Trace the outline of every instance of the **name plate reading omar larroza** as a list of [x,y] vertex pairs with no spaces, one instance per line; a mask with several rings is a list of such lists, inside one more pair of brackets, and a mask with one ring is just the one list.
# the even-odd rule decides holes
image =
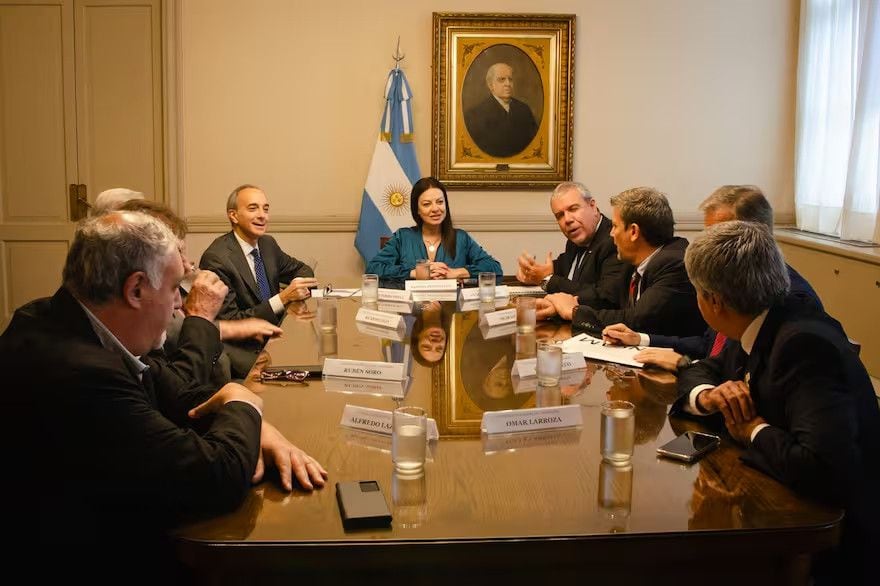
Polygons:
[[529,431],[582,426],[582,414],[580,405],[567,405],[563,406],[484,412],[481,424],[481,430],[489,434],[500,433],[513,433],[521,431]]
[[403,363],[395,363],[372,361],[362,361],[325,358],[323,368],[323,374],[329,376],[382,380],[389,380],[402,381],[405,376]]
[[[392,412],[346,404],[339,424],[345,427],[364,430],[387,435],[392,435]],[[439,433],[435,419],[427,418],[427,441],[439,439]]]

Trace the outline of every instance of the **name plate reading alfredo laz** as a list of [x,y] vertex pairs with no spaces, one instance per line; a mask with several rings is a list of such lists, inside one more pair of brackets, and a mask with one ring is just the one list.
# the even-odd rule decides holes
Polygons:
[[395,330],[403,327],[403,319],[401,315],[394,313],[388,313],[361,307],[356,314],[356,321],[367,324]]
[[405,377],[404,365],[400,363],[395,363],[372,361],[358,361],[354,360],[325,358],[322,371],[324,375],[329,376],[366,379],[402,381]]
[[482,416],[481,430],[488,434],[503,433],[572,427],[582,426],[582,414],[580,405],[566,405],[564,406],[546,407],[527,409],[486,412]]
[[[346,404],[339,424],[344,427],[364,430],[391,436],[393,427],[391,411],[368,408]],[[427,441],[439,440],[439,433],[435,419],[427,418]]]
[[[536,376],[536,368],[537,358],[528,358],[526,359],[520,359],[515,361],[510,374],[523,378]],[[585,368],[585,361],[584,356],[580,353],[564,353],[562,360],[562,370],[567,371],[581,369]]]
[[409,302],[411,299],[411,293],[407,290],[384,288],[378,288],[378,299],[381,301],[386,301]]
[[493,328],[502,325],[516,323],[516,308],[512,308],[499,311],[487,312],[480,319],[480,321],[488,326]]
[[[464,301],[480,301],[480,289],[476,287],[472,288],[466,288],[461,290],[460,299]],[[497,299],[509,297],[508,286],[505,285],[495,286],[495,298]]]
[[458,283],[456,279],[428,279],[424,280],[405,280],[405,290],[413,292],[438,291],[456,291],[458,287]]

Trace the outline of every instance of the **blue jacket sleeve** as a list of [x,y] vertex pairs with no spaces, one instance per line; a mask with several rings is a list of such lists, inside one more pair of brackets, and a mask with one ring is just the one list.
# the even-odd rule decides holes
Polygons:
[[392,237],[385,245],[368,263],[366,269],[366,273],[377,274],[380,278],[393,279],[410,279],[410,272],[415,266],[407,266],[404,252],[405,238],[403,235],[404,229],[396,231]]
[[468,271],[471,277],[475,277],[481,272],[493,272],[497,275],[502,275],[503,271],[500,263],[489,254],[466,232],[462,230],[458,230],[456,247],[464,246],[465,255],[465,267]]

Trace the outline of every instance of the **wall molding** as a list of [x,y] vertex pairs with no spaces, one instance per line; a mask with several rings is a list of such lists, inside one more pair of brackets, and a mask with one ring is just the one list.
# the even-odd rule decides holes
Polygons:
[[[474,214],[455,214],[455,226],[470,232],[554,232],[558,230],[557,224],[549,214],[497,214],[490,216]],[[353,233],[357,231],[358,217],[354,215],[306,215],[296,216],[278,215],[271,218],[270,227],[271,233]],[[229,223],[224,215],[187,217],[190,233],[221,233],[229,230]],[[676,230],[680,232],[699,231],[703,229],[703,218],[701,213],[677,213],[679,220],[676,225]],[[778,225],[790,225],[794,223],[794,214],[781,214],[776,217]]]

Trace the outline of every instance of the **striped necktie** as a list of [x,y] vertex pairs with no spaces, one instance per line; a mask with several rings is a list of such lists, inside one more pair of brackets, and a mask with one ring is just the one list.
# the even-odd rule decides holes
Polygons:
[[721,353],[728,338],[722,333],[718,332],[713,343],[709,356],[714,357]]
[[254,259],[254,269],[257,283],[260,293],[260,297],[261,301],[267,301],[271,296],[271,294],[264,264],[258,249],[256,247],[250,252]]
[[629,303],[631,307],[634,307],[638,298],[638,292],[639,284],[641,276],[638,271],[634,271],[632,275],[631,280],[629,287]]

